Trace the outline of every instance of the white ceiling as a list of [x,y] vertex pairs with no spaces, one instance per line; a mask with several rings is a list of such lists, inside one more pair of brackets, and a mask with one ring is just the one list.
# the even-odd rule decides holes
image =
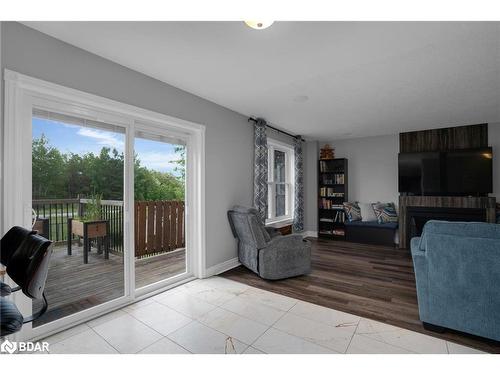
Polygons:
[[28,26],[101,56],[249,116],[261,116],[276,126],[312,139],[330,139],[389,134],[427,128],[500,121],[500,23],[402,22],[276,22],[270,28],[260,31],[250,29],[240,22],[27,22]]

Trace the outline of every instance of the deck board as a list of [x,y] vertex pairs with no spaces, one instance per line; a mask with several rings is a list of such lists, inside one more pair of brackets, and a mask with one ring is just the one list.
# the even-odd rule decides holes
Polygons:
[[[111,253],[108,260],[104,259],[104,254],[98,254],[94,248],[89,255],[89,263],[84,265],[82,247],[73,246],[72,255],[67,255],[65,246],[54,246],[45,288],[45,292],[49,304],[49,308],[46,314],[33,323],[35,327],[115,299],[124,295],[124,269],[122,256]],[[183,248],[171,252],[136,261],[136,286],[141,287],[184,272],[185,268],[185,252]],[[39,309],[39,302],[34,302],[34,309]]]

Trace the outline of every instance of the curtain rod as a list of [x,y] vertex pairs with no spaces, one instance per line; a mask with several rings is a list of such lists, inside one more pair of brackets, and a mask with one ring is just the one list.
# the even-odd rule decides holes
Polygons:
[[[287,136],[297,139],[300,137],[274,127],[266,123],[266,127],[267,127],[279,133],[281,133]],[[247,121],[250,122],[250,121],[257,122],[257,119],[250,117],[249,117]],[[301,138],[302,141],[305,142],[305,140]]]

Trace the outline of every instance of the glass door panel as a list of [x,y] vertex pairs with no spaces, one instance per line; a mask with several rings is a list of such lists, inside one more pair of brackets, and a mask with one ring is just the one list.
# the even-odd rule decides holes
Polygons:
[[[39,233],[54,242],[45,290],[49,306],[47,313],[32,324],[36,327],[121,297],[125,295],[124,280],[124,162],[125,129],[117,126],[35,109],[32,118],[32,204],[35,226]],[[33,302],[33,312],[39,309],[39,302]]]
[[135,288],[141,288],[187,272],[186,271],[185,228],[185,212],[186,148],[182,141],[151,132],[137,131],[135,135],[134,148],[135,153],[134,168],[134,193],[135,201],[134,205],[135,269]]

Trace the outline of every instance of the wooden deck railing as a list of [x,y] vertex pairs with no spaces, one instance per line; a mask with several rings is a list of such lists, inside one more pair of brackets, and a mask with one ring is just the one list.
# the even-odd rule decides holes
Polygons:
[[135,253],[137,257],[154,254],[168,252],[185,246],[184,225],[184,202],[176,201],[142,201],[135,203]]
[[[137,201],[134,208],[135,220],[135,256],[141,258],[174,250],[185,246],[184,202],[174,201]],[[67,219],[82,216],[85,210],[85,206],[90,200],[78,199],[54,199],[32,200],[32,206],[37,214],[38,219],[46,221],[45,225],[37,225],[38,229],[45,228],[48,233],[41,233],[53,241],[65,243],[67,239]],[[109,221],[111,251],[118,254],[123,253],[123,201],[102,200],[102,217]]]

